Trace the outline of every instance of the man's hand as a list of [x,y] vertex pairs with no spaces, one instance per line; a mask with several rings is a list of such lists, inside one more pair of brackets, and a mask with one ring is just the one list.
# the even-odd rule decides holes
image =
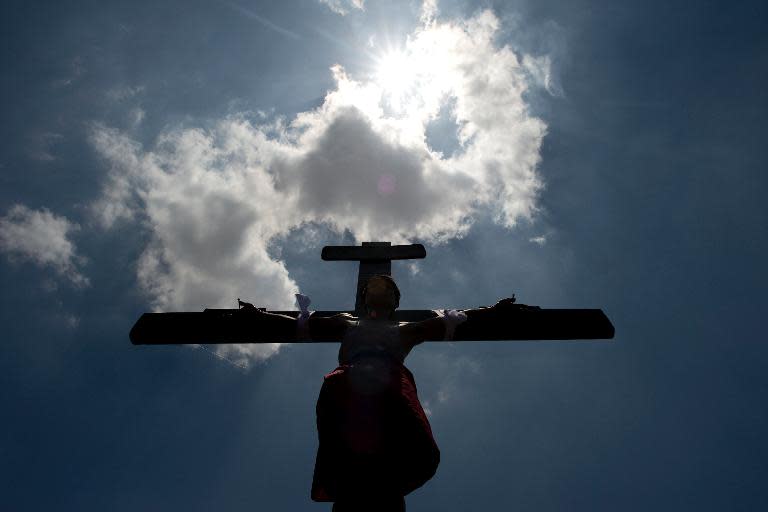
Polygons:
[[516,299],[514,293],[511,298],[505,298],[498,301],[492,308],[498,311],[502,312],[521,311],[538,310],[541,308],[538,306],[532,306],[521,304],[516,303]]
[[513,292],[513,296],[510,298],[505,298],[500,300],[492,307],[500,310],[504,309],[508,309],[513,306],[516,306],[515,302],[516,302],[515,294]]
[[259,312],[262,312],[252,304],[247,302],[241,301],[238,297],[238,306],[240,310],[259,313]]

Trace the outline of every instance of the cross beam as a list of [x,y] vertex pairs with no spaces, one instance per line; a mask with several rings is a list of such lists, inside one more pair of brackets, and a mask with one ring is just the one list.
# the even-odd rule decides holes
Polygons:
[[[202,312],[144,313],[130,331],[131,342],[138,345],[183,344],[203,344],[313,342],[317,341],[287,339],[283,324],[267,316],[257,315],[245,309],[206,309]],[[452,341],[561,340],[586,339],[610,339],[614,337],[614,327],[601,309],[543,309],[516,305],[502,310],[487,308],[476,310],[473,316],[456,328]],[[326,317],[341,313],[349,313],[359,317],[364,315],[361,293],[370,276],[376,274],[391,275],[391,260],[424,258],[427,253],[421,244],[393,246],[388,242],[363,242],[363,246],[325,246],[321,258],[326,261],[360,261],[354,311],[315,311],[312,317]],[[399,310],[395,311],[395,321],[412,322],[433,318],[437,315],[431,310]],[[299,311],[267,311],[297,318]]]
[[[280,325],[270,325],[269,321],[260,319],[258,327],[254,325],[253,313],[235,309],[207,309],[201,312],[144,313],[130,332],[130,339],[136,345],[260,343],[288,342],[297,343],[317,343],[311,340],[284,340],[285,333],[280,331]],[[484,317],[475,316],[456,327],[453,341],[576,340],[581,339],[610,339],[614,337],[614,327],[601,309],[549,309],[496,312],[488,308],[488,314]],[[432,310],[405,310],[394,312],[397,321],[418,321],[436,317]],[[312,317],[325,317],[350,311],[316,311]],[[298,311],[268,311],[294,317],[298,316]]]

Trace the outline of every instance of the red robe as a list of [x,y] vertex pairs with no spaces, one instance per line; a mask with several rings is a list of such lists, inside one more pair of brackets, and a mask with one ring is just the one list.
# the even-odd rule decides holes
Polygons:
[[342,364],[325,376],[316,407],[319,443],[313,477],[311,500],[323,502],[336,501],[341,497],[391,495],[404,496],[423,485],[435,474],[441,456],[426,415],[419,401],[413,375],[402,363],[394,359],[378,357],[358,360],[352,364]]

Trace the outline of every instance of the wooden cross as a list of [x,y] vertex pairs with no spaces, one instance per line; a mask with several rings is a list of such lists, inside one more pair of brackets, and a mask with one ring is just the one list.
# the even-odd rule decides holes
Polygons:
[[[252,310],[239,309],[206,309],[202,312],[144,313],[130,330],[130,340],[135,345],[196,344],[301,343],[338,340],[297,339],[286,334],[284,325],[265,315],[254,315]],[[570,340],[577,339],[613,339],[615,330],[610,321],[600,309],[546,309],[518,304],[511,304],[502,308],[482,307],[473,311],[473,315],[456,327],[452,341]],[[350,260],[359,262],[355,311],[315,311],[311,317],[326,317],[346,313],[359,317],[366,316],[361,294],[370,276],[377,274],[391,275],[391,260],[426,258],[426,252],[422,244],[392,246],[390,242],[363,242],[362,246],[324,246],[321,258],[326,261]],[[416,322],[437,317],[433,310],[404,310],[396,309],[393,318],[400,322]],[[267,311],[264,307],[258,310],[296,318],[301,311]]]

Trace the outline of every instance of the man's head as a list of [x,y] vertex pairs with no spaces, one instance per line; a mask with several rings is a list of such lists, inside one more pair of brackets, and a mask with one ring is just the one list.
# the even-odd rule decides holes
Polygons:
[[395,309],[399,307],[400,293],[395,281],[388,275],[381,274],[372,276],[367,282],[362,292],[362,299],[366,307],[368,317],[379,319],[393,319]]

